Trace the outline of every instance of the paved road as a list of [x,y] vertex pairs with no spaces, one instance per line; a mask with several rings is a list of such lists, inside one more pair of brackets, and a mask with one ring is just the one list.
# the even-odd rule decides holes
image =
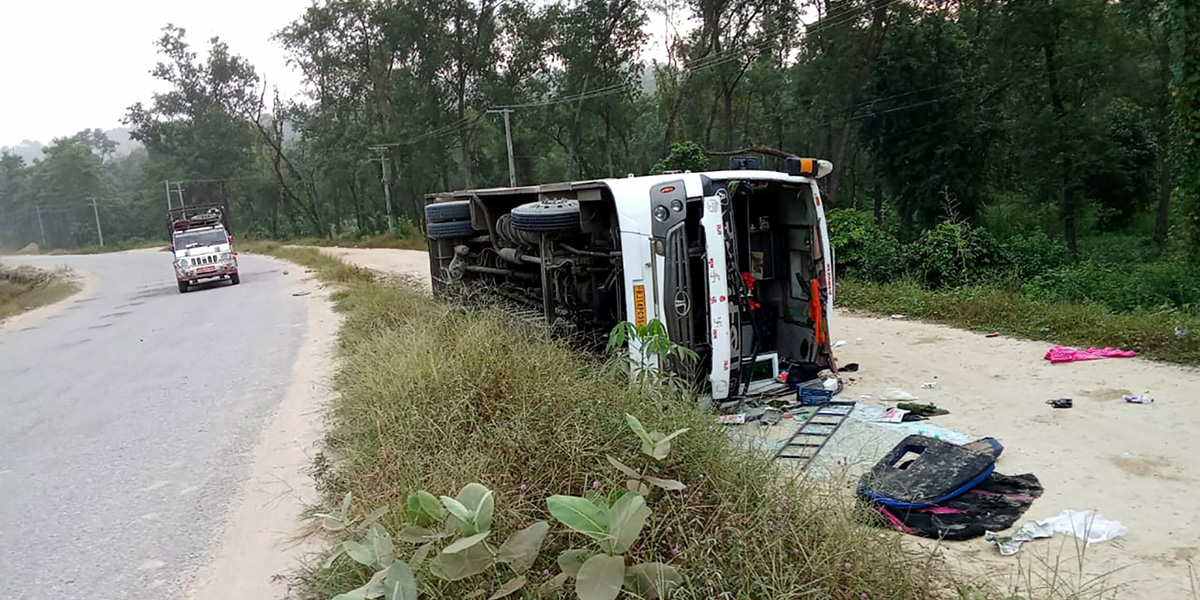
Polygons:
[[4,259],[39,266],[66,265],[92,274],[98,282],[93,295],[69,300],[65,311],[23,329],[0,331],[0,598],[20,600],[79,598],[94,600],[182,598],[191,569],[202,561],[247,470],[249,453],[275,405],[282,399],[305,324],[303,305],[290,295],[296,285],[281,274],[282,264],[253,255],[241,257],[242,285],[220,283],[179,295],[167,254],[153,251],[90,256]]

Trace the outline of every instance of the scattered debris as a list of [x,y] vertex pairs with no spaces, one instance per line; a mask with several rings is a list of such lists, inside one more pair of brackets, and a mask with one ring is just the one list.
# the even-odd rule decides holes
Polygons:
[[891,408],[875,421],[879,422],[892,423],[899,423],[903,422],[904,418],[910,412],[906,410],[897,408]]
[[1013,534],[1008,536],[1002,536],[992,531],[987,531],[984,536],[986,542],[997,546],[1001,555],[1010,556],[1018,553],[1022,544],[1040,538],[1053,537],[1054,531],[1048,527],[1040,525],[1036,522],[1028,522],[1023,527]]
[[848,343],[844,340],[837,340],[839,341],[835,341],[832,345],[832,348],[837,348],[842,346]]
[[859,369],[859,363],[850,363],[840,368],[839,367],[838,372],[857,372]]
[[932,403],[921,404],[908,402],[902,402],[897,404],[896,408],[905,410],[917,417],[927,418],[949,414],[950,411],[938,407]]
[[308,296],[312,292],[304,291],[302,292],[297,292],[292,294],[292,296],[297,297]]
[[992,332],[985,335],[986,338],[995,338],[1000,336],[1000,333],[996,332]]
[[285,270],[283,270],[282,273],[284,276],[289,275],[289,271]]
[[1067,509],[1055,517],[1037,521],[1038,525],[1048,526],[1056,533],[1070,534],[1090,544],[1108,541],[1127,533],[1127,528],[1119,522],[1106,519],[1099,513],[1091,510],[1085,511],[1068,510]]
[[986,438],[961,446],[922,436],[909,436],[902,441],[859,480],[858,494],[873,503],[872,511],[881,517],[877,524],[915,535],[945,540],[963,540],[1010,528],[1044,490],[1035,475],[1029,474],[1009,476],[994,472],[995,458],[1002,447],[997,440]]
[[743,425],[746,421],[746,413],[737,413],[739,414],[723,415],[717,416],[717,423],[725,425]]
[[901,314],[893,314],[889,316],[891,317],[890,318],[894,320],[899,320],[904,319],[907,317],[905,315]]
[[956,497],[982,482],[993,471],[995,457],[974,452],[957,445],[926,436],[910,435],[894,447],[869,471],[860,478],[857,493],[881,506],[897,509],[910,509],[927,507]]
[[801,404],[807,406],[814,406],[824,404],[832,400],[832,391],[823,387],[821,388],[798,388],[798,399]]
[[1190,332],[1190,331],[1177,326],[1174,331],[1175,337],[1181,339],[1187,336]]
[[997,439],[990,437],[985,437],[963,445],[963,447],[974,452],[989,454],[998,459],[1003,451],[1003,446]]
[[806,469],[838,430],[847,418],[855,409],[856,403],[851,401],[832,401],[825,404],[807,416],[792,435],[778,450],[775,455],[776,459],[794,459],[802,461],[801,469]]
[[1046,403],[1050,405],[1056,409],[1068,409],[1073,407],[1073,400],[1069,398],[1061,398],[1057,399],[1047,400]]
[[1002,555],[1009,556],[1018,553],[1022,544],[1036,539],[1052,537],[1056,533],[1073,535],[1089,544],[1108,541],[1127,533],[1127,528],[1119,522],[1106,519],[1094,511],[1085,511],[1065,510],[1057,516],[1027,523],[1012,535],[1002,536],[992,531],[986,532],[985,539],[988,543],[996,545]]
[[1054,364],[1110,358],[1127,358],[1137,356],[1137,352],[1115,348],[1098,348],[1092,347],[1085,350],[1058,346],[1054,346],[1045,353],[1044,359]]
[[917,397],[899,388],[892,388],[883,393],[880,398],[886,401],[907,401],[916,400]]
[[921,388],[926,389],[932,389],[936,388],[937,384],[937,382],[924,382],[921,384]]
[[871,395],[860,395],[860,398],[863,399],[871,399]]
[[1140,395],[1123,395],[1125,403],[1147,404],[1155,402],[1153,398],[1148,391]]
[[783,411],[776,408],[766,408],[764,412],[761,416],[762,423],[767,426],[773,426],[779,423],[783,416]]

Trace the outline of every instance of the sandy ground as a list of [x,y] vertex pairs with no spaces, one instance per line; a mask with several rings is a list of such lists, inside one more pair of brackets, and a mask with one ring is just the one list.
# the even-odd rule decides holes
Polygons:
[[[862,367],[843,395],[854,398],[900,388],[950,410],[951,414],[935,418],[936,423],[971,434],[996,437],[1007,447],[996,468],[1005,474],[1036,473],[1046,490],[1025,516],[1033,520],[1053,516],[1066,509],[1094,510],[1129,527],[1126,537],[1087,548],[1083,572],[1092,575],[1118,570],[1107,578],[1107,585],[1121,585],[1117,598],[1150,599],[1196,598],[1189,581],[1189,568],[1200,556],[1200,522],[1195,495],[1200,489],[1200,442],[1193,436],[1200,428],[1200,415],[1192,404],[1200,394],[1200,371],[1138,359],[1117,359],[1052,365],[1041,357],[1052,344],[986,336],[927,323],[840,315],[832,322],[834,338],[848,341],[838,352],[841,363],[858,362]],[[1003,558],[981,540],[946,544],[948,557],[973,571],[981,567],[997,581],[1009,581],[1016,567],[1016,557]],[[1039,557],[1052,561],[1061,558],[1064,573],[1078,569],[1075,543],[1059,537],[1027,544],[1021,555],[1039,571]],[[1150,405],[1125,404],[1122,395],[1149,391],[1157,400]],[[1065,397],[1074,399],[1073,409],[1052,409],[1044,400]],[[926,381],[937,381],[935,390],[919,388]]]
[[328,547],[324,540],[301,534],[301,513],[320,499],[309,471],[323,432],[323,410],[333,394],[331,381],[335,369],[334,344],[341,319],[332,309],[328,291],[310,277],[301,275],[303,269],[293,264],[289,275],[295,282],[295,293],[311,292],[294,300],[306,303],[306,327],[287,391],[255,447],[250,475],[233,507],[209,561],[196,575],[188,595],[191,600],[225,600],[233,598],[285,598],[288,593],[286,578],[308,558]]
[[426,284],[430,281],[430,267],[428,255],[424,252],[399,249],[371,249],[328,247],[322,247],[320,251],[339,258],[352,264],[382,272],[414,278]]
[[[841,364],[859,362],[861,370],[851,375],[843,397],[882,405],[880,394],[897,387],[952,411],[933,422],[975,437],[993,436],[1007,447],[996,468],[1005,474],[1035,473],[1046,490],[1025,516],[1030,520],[1055,516],[1065,509],[1094,510],[1129,527],[1127,536],[1079,551],[1073,540],[1063,536],[1032,542],[1016,557],[1002,557],[981,539],[940,545],[939,553],[970,576],[986,576],[994,583],[1025,594],[1028,582],[1059,575],[1064,581],[1040,586],[1054,589],[1038,596],[1067,596],[1073,589],[1089,597],[1106,588],[1121,599],[1197,599],[1189,577],[1191,565],[1200,566],[1200,521],[1195,496],[1200,490],[1200,442],[1192,435],[1200,430],[1200,414],[1191,403],[1200,397],[1200,371],[1135,358],[1052,365],[1041,357],[1052,344],[984,335],[931,324],[838,313],[832,322],[833,339],[848,342],[837,350]],[[325,252],[367,268],[428,279],[428,259],[423,251],[323,248]],[[1148,391],[1157,399],[1153,405],[1125,404],[1122,395]],[[1074,398],[1073,409],[1052,409],[1044,400],[1065,397]],[[849,436],[867,429],[860,424],[847,424],[839,434]],[[937,381],[935,389],[921,389],[921,382]],[[891,443],[869,449],[880,455]],[[1103,579],[1088,584],[1091,577],[1108,573]],[[860,460],[863,469],[874,461]]]

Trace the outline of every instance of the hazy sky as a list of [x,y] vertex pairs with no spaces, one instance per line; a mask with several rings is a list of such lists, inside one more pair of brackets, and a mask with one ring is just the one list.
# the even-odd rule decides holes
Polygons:
[[[300,16],[311,0],[0,0],[0,146],[13,146],[26,139],[44,142],[89,128],[111,129],[119,126],[128,106],[139,101],[147,102],[153,92],[164,89],[149,73],[158,60],[155,43],[166,23],[186,28],[188,41],[200,57],[205,56],[209,37],[220,36],[234,53],[244,56],[287,98],[299,93],[300,76],[287,65],[282,49],[269,37]],[[644,59],[664,58],[665,16],[652,12],[648,25],[651,37],[642,53]]]
[[149,72],[158,60],[154,44],[166,22],[186,28],[190,43],[203,57],[208,39],[216,34],[229,44],[232,51],[245,57],[288,97],[299,90],[299,76],[287,66],[282,49],[268,38],[301,14],[311,0],[0,0],[0,146],[13,145],[27,139],[48,143],[51,138],[69,135],[86,128],[110,129],[118,126],[129,104],[147,100],[158,87]]

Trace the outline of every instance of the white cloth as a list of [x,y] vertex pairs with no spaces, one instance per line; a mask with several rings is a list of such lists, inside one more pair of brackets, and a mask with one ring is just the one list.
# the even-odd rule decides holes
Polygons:
[[1089,543],[1098,543],[1107,541],[1127,533],[1127,528],[1121,523],[1103,518],[1101,514],[1093,511],[1085,511],[1065,510],[1057,516],[1037,521],[1038,525],[1052,529],[1055,533],[1071,534]]

